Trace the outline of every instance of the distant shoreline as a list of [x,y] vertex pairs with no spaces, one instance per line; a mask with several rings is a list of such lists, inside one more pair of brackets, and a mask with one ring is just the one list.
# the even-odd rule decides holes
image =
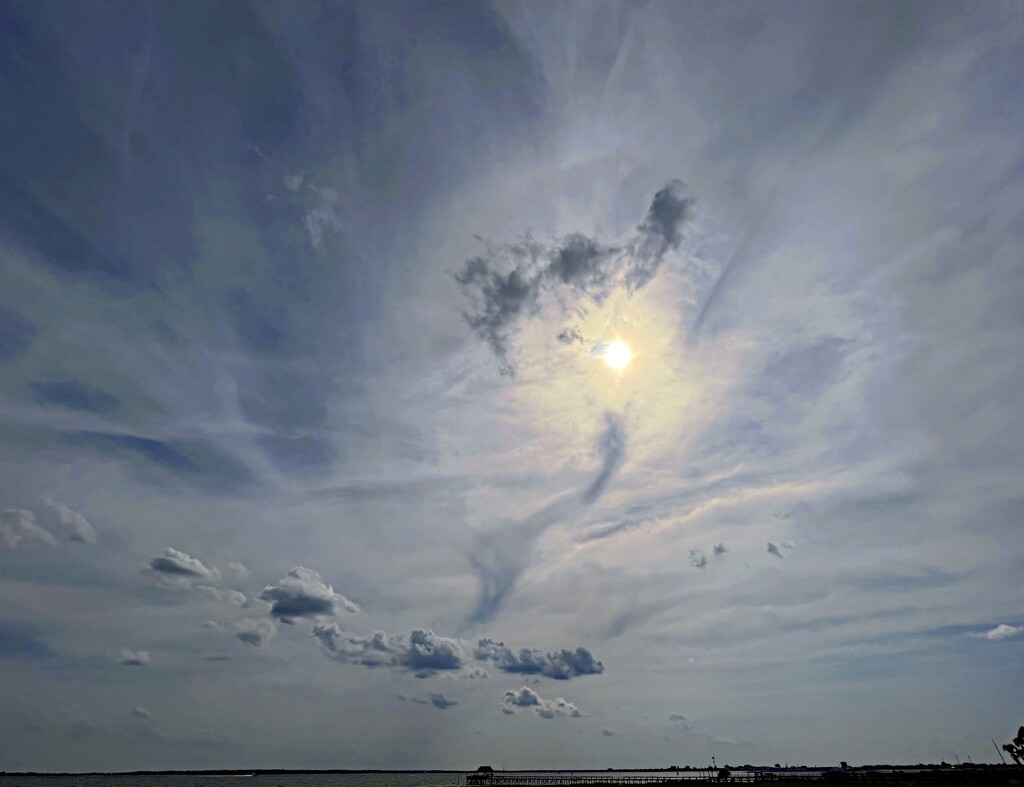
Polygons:
[[[9,777],[171,776],[320,775],[369,775],[462,774],[471,773],[473,769],[292,769],[230,768],[226,769],[107,771],[72,772],[0,771],[0,778]],[[884,764],[849,766],[846,771],[921,771],[1020,770],[1021,766],[997,763],[927,764],[919,763],[899,765]],[[496,770],[495,773],[524,774],[536,773],[553,774],[664,773],[706,771],[711,765],[662,768],[620,768],[508,769]],[[733,771],[759,771],[776,773],[841,770],[837,765],[808,765],[784,767],[746,764],[727,766]]]

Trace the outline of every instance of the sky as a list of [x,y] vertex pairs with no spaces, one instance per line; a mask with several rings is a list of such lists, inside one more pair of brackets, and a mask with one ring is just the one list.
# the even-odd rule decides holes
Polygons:
[[0,5],[0,654],[0,769],[53,770],[164,768],[587,768],[757,763],[990,761],[1024,718],[1024,370],[1024,84],[1024,6],[1017,2],[354,2],[5,2]]

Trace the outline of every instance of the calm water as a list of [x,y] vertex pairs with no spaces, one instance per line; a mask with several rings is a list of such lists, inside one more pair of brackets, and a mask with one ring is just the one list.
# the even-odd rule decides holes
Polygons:
[[[0,776],[0,787],[451,787],[458,783],[465,784],[463,772],[445,773],[376,774],[282,775],[261,775],[257,777],[237,776],[209,776],[187,775],[153,776],[118,775],[104,776],[32,777]],[[617,772],[615,776],[638,775],[668,777],[669,773],[631,773]],[[568,776],[571,772],[536,772],[536,775],[555,775]],[[677,778],[695,778],[699,773],[679,773]],[[613,775],[601,772],[590,772],[595,777],[609,777]]]
[[461,774],[429,773],[417,774],[408,774],[261,775],[254,777],[178,775],[162,776],[108,776],[32,777],[0,776],[0,787],[445,787],[455,784]]
[[[430,773],[298,774],[290,775],[226,776],[175,775],[161,776],[111,775],[107,776],[48,776],[32,777],[0,776],[0,787],[446,787],[465,786],[465,772]],[[517,775],[558,776],[592,776],[599,779],[617,777],[642,776],[648,778],[664,778],[691,779],[706,778],[716,771],[668,772],[643,772],[563,771],[537,771],[532,773],[522,772]],[[818,775],[821,771],[806,771],[799,775]]]

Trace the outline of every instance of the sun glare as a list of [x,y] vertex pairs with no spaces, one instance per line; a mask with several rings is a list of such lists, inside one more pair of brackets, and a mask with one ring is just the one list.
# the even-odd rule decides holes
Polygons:
[[603,360],[608,366],[617,371],[621,371],[630,361],[633,354],[629,346],[617,339],[607,346],[603,355]]

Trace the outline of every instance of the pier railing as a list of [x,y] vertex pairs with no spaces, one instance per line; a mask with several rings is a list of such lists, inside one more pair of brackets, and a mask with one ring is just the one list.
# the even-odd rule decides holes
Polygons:
[[648,776],[548,775],[540,776],[497,773],[481,775],[471,773],[467,775],[466,784],[472,787],[586,787],[593,785],[600,787],[642,787],[648,785],[655,787],[671,787],[703,782],[722,784],[764,783],[780,780],[777,773],[733,771],[726,776],[717,769],[682,772],[668,776]]

